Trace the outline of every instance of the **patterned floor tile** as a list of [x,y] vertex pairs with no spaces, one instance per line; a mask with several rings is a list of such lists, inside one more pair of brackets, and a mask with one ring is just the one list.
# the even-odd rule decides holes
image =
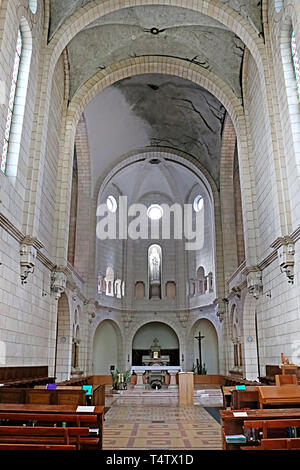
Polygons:
[[221,428],[217,421],[201,406],[180,406],[170,397],[168,401],[165,396],[159,401],[159,395],[155,396],[155,400],[149,399],[146,404],[143,395],[132,398],[129,393],[114,400],[110,405],[111,407],[105,416],[103,445],[105,449],[113,450],[124,449],[176,449],[180,450],[193,449],[220,450],[222,446],[221,439]]

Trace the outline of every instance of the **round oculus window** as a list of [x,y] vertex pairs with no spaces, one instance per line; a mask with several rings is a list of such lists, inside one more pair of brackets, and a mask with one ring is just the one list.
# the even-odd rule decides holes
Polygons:
[[157,204],[153,204],[148,208],[147,213],[148,217],[152,220],[160,220],[163,215],[163,210],[161,206]]
[[200,212],[202,210],[204,203],[203,197],[200,195],[198,195],[194,200],[193,207],[195,211],[196,212]]
[[108,197],[106,203],[108,210],[113,213],[116,212],[117,208],[117,202],[114,196],[113,197],[112,195]]

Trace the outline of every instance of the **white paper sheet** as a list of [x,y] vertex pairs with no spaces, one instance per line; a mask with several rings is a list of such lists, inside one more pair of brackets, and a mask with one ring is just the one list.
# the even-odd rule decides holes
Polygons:
[[85,412],[89,413],[90,412],[94,412],[95,407],[93,406],[78,406],[76,410],[76,412]]

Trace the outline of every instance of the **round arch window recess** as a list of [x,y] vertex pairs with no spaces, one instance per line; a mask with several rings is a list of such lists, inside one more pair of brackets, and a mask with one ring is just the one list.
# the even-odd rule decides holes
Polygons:
[[274,7],[276,12],[279,13],[281,12],[283,5],[283,0],[275,0],[274,3]]
[[158,220],[162,218],[163,214],[163,210],[161,206],[157,204],[153,204],[148,208],[147,213],[148,217],[152,220]]
[[107,207],[110,212],[115,213],[117,210],[117,202],[114,196],[111,195],[107,198],[106,203]]
[[29,7],[31,12],[34,14],[37,12],[38,4],[38,0],[28,0]]
[[200,212],[203,208],[204,204],[204,200],[202,195],[197,195],[199,196],[196,196],[193,203],[193,207],[195,211],[196,212]]

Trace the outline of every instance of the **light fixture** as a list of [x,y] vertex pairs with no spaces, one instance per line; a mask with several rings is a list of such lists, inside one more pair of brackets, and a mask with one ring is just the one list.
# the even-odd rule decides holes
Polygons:
[[113,213],[116,212],[117,208],[117,202],[114,196],[111,195],[107,198],[106,203],[107,207],[109,211]]
[[196,212],[200,212],[202,210],[204,203],[203,197],[201,195],[197,195],[194,200],[193,207],[195,211]]
[[157,204],[153,204],[148,208],[147,213],[148,217],[152,220],[160,220],[163,215],[163,210],[161,206]]

